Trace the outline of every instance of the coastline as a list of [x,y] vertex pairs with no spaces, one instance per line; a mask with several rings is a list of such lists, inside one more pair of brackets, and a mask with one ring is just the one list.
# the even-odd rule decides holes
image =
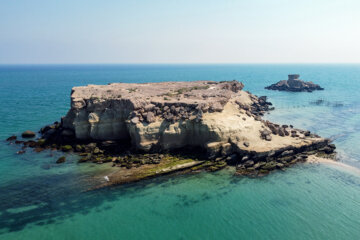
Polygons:
[[328,166],[335,167],[340,170],[343,171],[345,171],[354,174],[360,175],[360,169],[356,167],[350,165],[339,161],[327,158],[319,157],[314,155],[310,155],[312,156],[309,156],[307,162],[305,163],[312,164],[323,164]]
[[[71,107],[64,118],[40,129],[40,138],[36,138],[37,134],[29,130],[22,133],[20,141],[15,134],[7,138],[7,142],[23,145],[18,154],[24,154],[27,147],[33,148],[36,153],[49,149],[61,151],[65,153],[74,152],[80,156],[79,163],[90,162],[97,164],[109,163],[117,170],[109,176],[105,176],[100,187],[138,181],[143,179],[180,171],[216,171],[228,166],[236,166],[236,174],[253,177],[266,175],[275,170],[285,169],[299,162],[306,162],[309,155],[318,154],[327,157],[334,157],[336,147],[331,141],[307,130],[298,129],[286,124],[281,125],[263,119],[264,114],[274,109],[266,96],[259,97],[243,90],[244,83],[234,81],[210,81],[168,82],[139,84],[131,83],[116,83],[105,85],[91,85],[73,88],[71,94]],[[66,156],[62,156],[56,160],[56,164],[66,163]],[[185,153],[189,149],[189,156]],[[174,151],[180,152],[174,155]]]

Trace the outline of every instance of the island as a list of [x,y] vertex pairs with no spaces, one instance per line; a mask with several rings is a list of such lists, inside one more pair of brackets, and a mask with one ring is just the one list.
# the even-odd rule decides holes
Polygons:
[[[266,120],[262,117],[274,108],[265,96],[258,97],[244,90],[242,82],[235,81],[211,81],[168,82],[148,83],[113,83],[106,85],[93,85],[74,87],[71,92],[71,107],[65,117],[59,121],[44,127],[39,132],[38,139],[30,140],[20,140],[14,135],[7,140],[24,145],[22,152],[29,146],[38,152],[48,149],[55,149],[65,152],[72,152],[79,155],[79,163],[85,162],[111,165],[111,172],[105,177],[104,186],[135,181],[146,178],[178,171],[215,171],[228,166],[234,166],[238,175],[263,176],[274,170],[286,168],[296,163],[306,161],[309,155],[334,156],[335,145],[329,140],[308,131],[295,128],[291,125],[280,125]],[[66,155],[56,161],[60,164],[66,161]],[[22,137],[32,137],[28,130]]]
[[299,79],[300,75],[298,74],[291,74],[289,75],[288,76],[288,80],[283,80],[269,86],[265,87],[265,89],[272,90],[286,91],[295,92],[311,92],[315,90],[323,90],[325,89],[319,86],[320,85],[315,84],[312,82],[306,82],[302,80]]

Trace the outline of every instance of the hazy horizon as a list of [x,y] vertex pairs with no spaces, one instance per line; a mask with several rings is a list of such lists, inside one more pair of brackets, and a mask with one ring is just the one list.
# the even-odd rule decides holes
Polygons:
[[279,62],[279,63],[275,62],[261,63],[238,63],[234,62],[234,63],[221,62],[215,63],[217,62],[209,63],[204,62],[192,63],[191,62],[185,63],[178,62],[173,63],[169,62],[170,63],[159,63],[155,62],[147,63],[125,63],[127,62],[119,63],[105,63],[107,62],[101,63],[95,63],[97,62],[91,63],[82,62],[78,63],[74,63],[68,62],[70,63],[0,63],[0,66],[32,66],[51,65],[56,66],[56,65],[60,66],[71,65],[360,65],[360,62],[349,62],[339,63],[333,62],[325,63],[327,62],[310,63],[312,62],[306,63],[298,63],[294,62],[284,63]]
[[270,2],[265,0],[243,1],[228,0],[224,1],[182,1],[182,2],[158,0],[150,1],[111,1],[102,2],[90,0],[51,2],[39,0],[28,2],[27,0],[0,2],[0,65],[23,64],[355,64],[360,63],[360,32],[357,28],[360,24],[360,15],[356,13],[360,8],[360,2],[353,0],[337,0],[297,1],[275,0]]

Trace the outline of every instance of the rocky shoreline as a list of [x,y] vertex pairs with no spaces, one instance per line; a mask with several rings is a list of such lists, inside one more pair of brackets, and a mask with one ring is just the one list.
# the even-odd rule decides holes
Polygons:
[[[297,129],[290,125],[278,125],[262,119],[263,114],[273,109],[272,105],[265,96],[258,97],[242,90],[243,84],[236,81],[215,82],[207,81],[195,81],[197,82],[134,84],[112,84],[105,86],[93,86],[73,88],[71,107],[67,115],[59,122],[43,127],[39,132],[40,137],[34,140],[36,134],[27,130],[22,136],[23,140],[18,140],[16,135],[7,139],[10,143],[22,144],[19,155],[31,147],[36,153],[49,149],[66,152],[72,152],[79,155],[79,163],[87,162],[111,165],[113,170],[106,179],[105,186],[130,182],[178,171],[216,171],[227,166],[235,166],[239,175],[254,176],[262,176],[278,169],[284,169],[296,163],[306,161],[307,157],[314,154],[334,158],[335,146],[330,141],[308,131]],[[66,154],[55,162],[60,164],[66,161]]]

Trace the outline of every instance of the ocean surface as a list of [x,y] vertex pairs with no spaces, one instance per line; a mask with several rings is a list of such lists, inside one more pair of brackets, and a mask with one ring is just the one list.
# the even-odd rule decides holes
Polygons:
[[[107,239],[320,239],[360,239],[360,147],[360,65],[230,65],[8,65],[0,65],[0,240],[37,239],[74,239],[78,240]],[[228,169],[213,173],[205,173],[163,177],[132,184],[91,191],[87,191],[92,173],[101,171],[102,166],[91,164],[76,164],[77,157],[69,154],[67,163],[56,165],[55,161],[62,153],[47,151],[40,153],[29,151],[22,155],[17,155],[20,146],[10,145],[4,140],[12,134],[18,134],[27,129],[36,131],[41,127],[60,119],[69,109],[71,87],[89,84],[105,84],[113,82],[144,82],[210,80],[242,80],[246,89],[259,96],[267,95],[276,109],[265,117],[269,120],[310,130],[322,136],[332,138],[337,147],[339,161],[352,167],[321,164],[301,164],[282,172],[277,172],[265,177],[255,179],[233,176],[233,170]],[[299,73],[302,79],[320,84],[326,90],[310,93],[292,93],[264,90],[265,86],[286,78],[289,73]]]

